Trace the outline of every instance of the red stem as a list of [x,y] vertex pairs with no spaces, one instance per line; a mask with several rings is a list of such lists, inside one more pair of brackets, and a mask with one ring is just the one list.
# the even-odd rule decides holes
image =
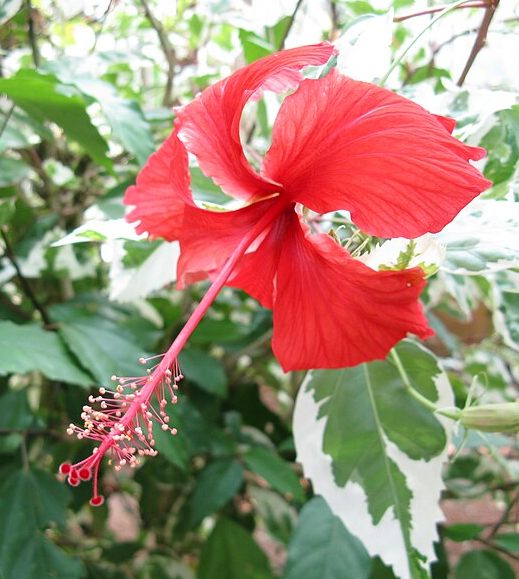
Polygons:
[[[263,216],[240,242],[232,254],[226,262],[176,338],[156,368],[150,376],[147,384],[141,389],[141,393],[136,403],[132,404],[119,423],[126,429],[132,423],[140,409],[142,403],[147,403],[162,380],[167,370],[172,367],[182,348],[201,320],[228,279],[237,263],[257,237],[264,231],[281,212],[287,208],[287,203],[280,198]],[[113,445],[113,436],[120,433],[112,429],[101,444],[96,454],[95,463],[98,464],[102,457]]]
[[[426,9],[419,12],[401,16],[397,16],[393,18],[393,22],[400,22],[416,17],[424,15],[428,15],[443,11],[445,8],[445,6],[439,6]],[[489,2],[485,0],[469,2],[465,4],[459,6],[455,9],[470,8],[486,8],[489,6]]]

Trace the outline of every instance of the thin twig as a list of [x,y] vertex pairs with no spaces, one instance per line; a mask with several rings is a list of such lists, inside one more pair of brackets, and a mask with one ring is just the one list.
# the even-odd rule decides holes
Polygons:
[[0,228],[0,234],[4,243],[4,254],[14,267],[23,289],[28,299],[30,300],[34,307],[40,314],[43,321],[46,326],[50,326],[52,322],[44,307],[42,306],[22,272],[8,238],[3,228]]
[[[302,5],[304,0],[298,0],[294,9],[290,17],[290,19],[279,42],[277,48],[276,46],[277,51],[283,50],[285,45],[286,40],[292,28],[296,18],[298,12]],[[253,135],[257,125],[255,121],[251,127],[249,131],[245,140],[248,145],[252,139]]]
[[5,130],[16,105],[13,103],[5,115],[2,125],[0,128],[0,138],[1,138]]
[[41,59],[39,49],[38,47],[34,22],[34,10],[31,3],[31,0],[26,0],[27,14],[28,33],[29,43],[31,47],[32,55],[34,64],[36,68],[39,68]]
[[339,33],[339,15],[337,6],[337,2],[334,0],[329,0],[330,4],[330,11],[331,21],[332,25],[330,35],[330,39],[332,42],[338,39]]
[[[395,16],[393,19],[394,22],[401,22],[412,18],[421,16],[426,15],[430,15],[435,13],[440,12],[445,9],[445,6],[437,6],[422,10],[418,12],[400,16]],[[482,1],[471,2],[467,2],[467,3],[457,7],[456,9],[471,8],[486,8],[489,6],[489,2],[486,0],[480,0]]]
[[519,500],[519,491],[517,491],[512,497],[507,507],[500,518],[492,527],[489,535],[492,539],[499,530],[502,525],[506,523],[510,514],[512,510]]
[[151,11],[147,0],[141,0],[143,6],[147,17],[151,25],[156,32],[168,65],[168,69],[167,78],[163,100],[163,106],[170,106],[172,102],[172,95],[175,72],[175,67],[177,63],[177,59],[175,51],[162,25],[155,17]]
[[497,8],[500,0],[491,0],[487,7],[475,41],[468,59],[463,71],[457,82],[457,86],[462,86],[478,54],[485,45],[486,39],[490,24]]
[[292,28],[296,18],[298,12],[304,0],[298,0],[294,9],[291,15],[288,23],[278,45],[277,50],[281,50],[284,48],[286,40]]
[[490,547],[495,550],[507,555],[507,556],[516,561],[519,561],[519,556],[512,553],[508,550],[500,546],[494,542],[477,536],[474,540],[486,546]]

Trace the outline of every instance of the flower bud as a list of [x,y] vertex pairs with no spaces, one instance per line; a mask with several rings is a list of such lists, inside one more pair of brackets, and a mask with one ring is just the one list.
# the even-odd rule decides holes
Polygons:
[[487,404],[468,407],[461,410],[459,416],[459,421],[464,427],[485,432],[497,432],[510,433],[519,431],[519,403],[514,402],[512,403],[505,403]]

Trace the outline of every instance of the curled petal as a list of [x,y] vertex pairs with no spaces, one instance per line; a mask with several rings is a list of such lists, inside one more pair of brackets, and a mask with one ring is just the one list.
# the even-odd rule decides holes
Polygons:
[[274,313],[273,351],[285,371],[315,368],[342,368],[386,357],[390,349],[410,332],[424,339],[433,335],[418,299],[425,283],[421,268],[399,271],[375,271],[355,260],[328,235],[310,235],[301,226],[294,215],[292,224],[286,234],[279,262]]
[[467,146],[450,136],[452,121],[434,116],[415,103],[380,87],[352,80],[333,70],[323,79],[303,81],[296,92],[286,98],[277,117],[273,133],[273,143],[265,158],[262,174],[270,179],[281,183],[291,199],[297,201],[321,214],[339,209],[350,210],[353,221],[363,230],[376,236],[416,238],[427,232],[437,232],[453,219],[460,210],[490,184],[468,161],[481,159],[485,153],[484,149]]
[[153,238],[162,237],[169,241],[178,240],[181,231],[185,204],[193,204],[190,181],[187,152],[174,131],[166,140],[156,153],[152,155],[137,177],[136,185],[129,187],[124,198],[124,204],[136,206],[126,215],[126,219],[130,224],[139,220],[136,230],[138,234],[147,232]]
[[[217,212],[186,205],[184,217],[184,226],[180,239],[181,255],[178,263],[177,282],[177,289],[183,289],[185,285],[209,278],[218,270],[231,255],[246,234],[276,201],[276,199],[267,199],[235,211]],[[249,252],[254,251],[263,238],[263,235],[249,248]],[[235,271],[240,269],[239,263]]]
[[240,139],[240,121],[243,109],[248,100],[257,99],[262,89],[283,90],[294,87],[299,78],[299,70],[308,65],[320,65],[326,63],[335,50],[329,42],[321,44],[286,50],[258,60],[250,65],[240,69],[229,77],[205,89],[194,101],[183,107],[176,109],[180,124],[179,136],[189,151],[197,156],[202,171],[213,179],[228,194],[246,201],[260,198],[280,191],[279,184],[260,176],[254,171],[245,157]]

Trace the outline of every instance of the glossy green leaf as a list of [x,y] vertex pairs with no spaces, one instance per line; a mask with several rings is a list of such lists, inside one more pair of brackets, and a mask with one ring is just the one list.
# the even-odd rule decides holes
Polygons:
[[178,359],[184,375],[190,380],[196,383],[201,388],[207,392],[221,397],[225,397],[227,393],[227,379],[221,361],[207,354],[203,351],[195,348],[186,348],[180,354]]
[[218,510],[228,503],[239,490],[243,482],[243,466],[232,458],[221,458],[209,463],[204,469],[199,476],[195,487],[189,501],[189,508],[188,525],[195,526],[200,523],[202,519]]
[[64,341],[77,358],[83,367],[89,371],[100,385],[108,385],[112,375],[123,376],[140,376],[145,374],[145,367],[138,361],[144,354],[141,348],[134,341],[130,333],[125,333],[115,324],[109,320],[93,316],[67,321],[61,324],[59,332]]
[[334,515],[322,497],[314,497],[301,511],[299,520],[289,545],[286,567],[282,579],[343,579],[346,571],[351,579],[368,579],[371,571],[371,560],[366,550],[360,541],[347,531],[340,519]]
[[18,325],[8,321],[0,321],[0,375],[13,374],[22,374],[33,371],[41,371],[47,378],[74,384],[89,385],[93,382],[89,375],[80,368],[72,357],[67,351],[62,341],[57,333],[43,330],[35,324]]
[[508,563],[502,558],[494,552],[489,550],[476,550],[464,554],[457,566],[454,575],[454,579],[515,579],[516,575]]
[[296,500],[301,501],[304,499],[304,494],[297,475],[290,465],[271,450],[265,447],[257,447],[251,448],[244,453],[244,459],[249,469],[260,476],[277,491],[283,494],[287,493],[293,496]]
[[55,476],[43,471],[17,471],[0,487],[0,570],[4,579],[41,579],[45,577],[52,577],[56,579],[75,579],[83,576],[83,567],[80,561],[71,558],[51,543],[40,532],[52,523],[65,524],[65,509],[71,495],[70,490],[56,480]]
[[111,162],[106,156],[108,148],[106,143],[92,123],[86,111],[87,103],[70,88],[60,83],[54,76],[41,74],[34,70],[22,69],[12,77],[6,78],[0,78],[0,92],[4,93],[18,106],[24,110],[37,121],[52,121],[63,129],[67,137],[79,143],[92,158],[97,163],[108,169],[111,169]]
[[149,125],[145,119],[141,109],[136,101],[126,99],[120,96],[112,85],[101,80],[82,77],[76,77],[72,75],[68,80],[71,84],[75,84],[81,92],[98,101],[112,129],[114,135],[128,151],[135,155],[140,165],[144,165],[149,157],[155,150],[155,146]]
[[253,538],[243,527],[228,519],[220,519],[211,534],[207,542],[203,547],[197,575],[197,579],[269,579],[273,578],[266,555],[256,543]]

